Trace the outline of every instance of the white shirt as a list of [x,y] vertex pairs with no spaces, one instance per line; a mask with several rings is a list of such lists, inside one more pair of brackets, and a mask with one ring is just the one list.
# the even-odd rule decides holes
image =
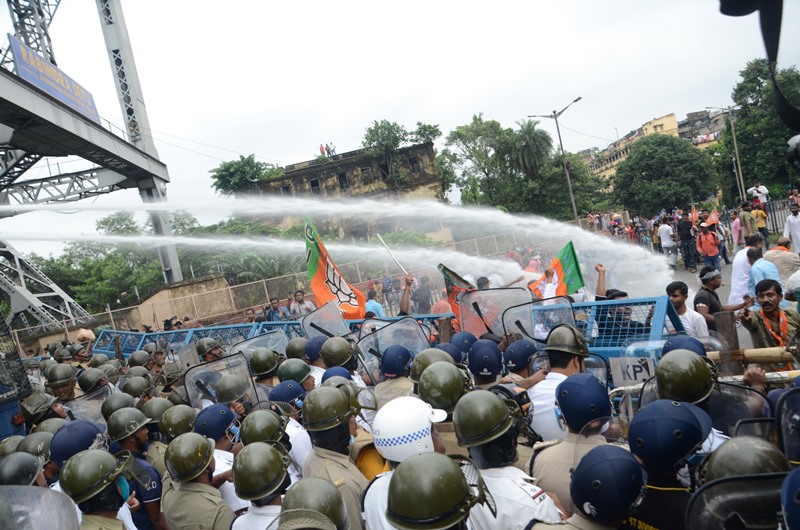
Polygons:
[[766,203],[769,192],[766,186],[760,185],[762,186],[753,186],[746,191],[753,196],[758,198],[762,203]]
[[232,530],[264,530],[273,522],[277,519],[281,512],[281,505],[268,505],[260,507],[253,505],[248,511],[237,518],[232,525]]
[[748,293],[748,286],[749,274],[751,266],[747,258],[747,249],[750,247],[746,247],[737,252],[732,263],[732,270],[730,283],[731,289],[727,304],[732,305],[741,304],[744,300],[744,295]]
[[679,317],[687,334],[688,335],[696,338],[707,337],[709,334],[707,323],[704,317],[696,311],[686,306],[686,310],[683,315],[679,315]]
[[313,451],[313,447],[308,432],[294,418],[290,418],[286,428],[286,432],[290,439],[292,447],[289,453],[292,463],[289,467],[288,470],[292,484],[293,484],[302,478],[302,469],[306,459]]
[[787,279],[785,288],[785,292],[789,292],[792,293],[796,291],[800,290],[800,270],[799,270],[793,274]]
[[785,227],[783,233],[783,237],[790,237],[792,241],[791,250],[796,253],[800,252],[800,214],[796,216],[790,214],[787,218]]
[[363,504],[364,508],[363,517],[366,527],[370,530],[395,530],[395,527],[388,523],[385,515],[388,504],[388,493],[390,481],[393,471],[378,474],[369,486],[364,497]]
[[[136,526],[133,521],[129,505],[124,503],[117,513],[116,519],[122,522],[126,530],[137,530]],[[64,493],[60,486],[60,482],[57,481],[50,485],[50,489],[57,492]],[[76,504],[74,504],[79,524],[82,522],[82,513]],[[143,505],[140,509],[144,509]]]
[[658,227],[658,232],[661,242],[662,247],[672,247],[676,245],[673,239],[673,230],[671,226],[667,224],[663,224]]
[[549,372],[545,379],[532,387],[528,392],[532,403],[533,411],[531,418],[531,426],[544,440],[565,439],[567,433],[566,428],[559,420],[556,405],[556,387],[568,377],[564,374]]
[[[250,502],[239,498],[236,494],[233,483],[226,481],[219,488],[221,494],[223,499],[230,507],[235,512],[242,510],[251,506]],[[214,477],[231,469],[234,456],[231,452],[215,449],[214,453],[215,464]]]
[[497,514],[495,518],[484,504],[477,504],[470,509],[467,525],[470,530],[524,529],[533,520],[551,523],[560,523],[560,512],[550,497],[540,488],[533,484],[533,479],[513,465],[499,468],[480,469],[480,473],[487,488],[496,502]]
[[319,387],[322,382],[322,377],[326,370],[320,366],[310,365],[311,370],[311,374],[315,380],[315,388]]

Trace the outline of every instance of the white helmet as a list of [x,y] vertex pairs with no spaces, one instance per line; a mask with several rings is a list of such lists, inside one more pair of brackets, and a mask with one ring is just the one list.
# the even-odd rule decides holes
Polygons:
[[411,456],[422,453],[434,452],[431,424],[443,421],[447,415],[445,411],[433,408],[427,403],[416,397],[405,396],[396,398],[388,402],[377,412],[372,427],[372,433],[375,447],[382,456],[388,460],[399,463]]

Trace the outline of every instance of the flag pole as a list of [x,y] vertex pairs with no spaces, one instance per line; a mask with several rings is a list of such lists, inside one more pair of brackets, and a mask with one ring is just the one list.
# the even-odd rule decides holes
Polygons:
[[382,238],[380,234],[376,234],[378,238],[384,247],[387,252],[393,260],[398,266],[407,277],[409,275],[405,268],[404,268],[392,253]]

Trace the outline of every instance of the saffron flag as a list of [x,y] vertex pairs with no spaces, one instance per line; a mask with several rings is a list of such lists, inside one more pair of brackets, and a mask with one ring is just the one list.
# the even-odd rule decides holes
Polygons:
[[335,301],[345,319],[364,319],[366,300],[364,294],[359,290],[347,283],[332,260],[321,240],[318,233],[309,219],[304,216],[305,226],[306,260],[309,280],[318,305],[321,306],[331,300]]
[[715,225],[719,223],[719,215],[716,208],[709,214],[709,215],[706,221],[707,224],[712,225],[710,224],[715,224]]
[[440,272],[443,276],[448,300],[455,316],[457,319],[459,316],[459,308],[457,299],[460,293],[470,290],[477,289],[471,283],[461,277],[453,271],[440,263],[437,267]]
[[[565,296],[573,293],[585,285],[572,241],[563,247],[553,259],[550,264],[558,283],[556,287],[556,296]],[[539,298],[543,298],[543,291],[545,276],[528,284],[528,288],[536,294]]]
[[698,217],[697,208],[696,210],[696,205],[692,205],[691,216],[691,220],[693,225],[697,224]]

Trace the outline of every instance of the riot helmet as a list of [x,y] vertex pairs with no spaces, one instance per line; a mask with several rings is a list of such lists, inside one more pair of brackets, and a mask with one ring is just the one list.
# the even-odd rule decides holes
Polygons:
[[280,358],[278,354],[272,350],[262,347],[254,349],[249,360],[249,365],[251,373],[256,376],[265,376],[275,371],[278,367],[280,363]]
[[78,385],[84,393],[88,393],[98,388],[103,380],[107,380],[106,373],[98,368],[87,368],[82,372],[78,378]]
[[62,427],[68,423],[68,420],[58,417],[54,417],[43,420],[39,423],[35,427],[32,432],[48,432],[54,434]]
[[25,420],[31,425],[35,425],[51,410],[51,406],[56,402],[56,397],[42,392],[34,392],[22,401],[21,408]]
[[322,514],[332,521],[338,530],[346,530],[350,527],[345,503],[338,488],[324,478],[308,477],[298,481],[287,491],[282,503],[282,511],[302,509],[312,510]]
[[134,434],[140,429],[146,426],[152,420],[145,416],[141,410],[131,407],[127,407],[118,410],[112,413],[108,420],[107,428],[110,441],[118,441]]
[[715,385],[715,377],[708,360],[691,351],[683,349],[677,349],[662,357],[656,368],[656,391],[659,398],[687,402],[695,404],[705,401],[711,394]]
[[321,350],[328,337],[324,336],[315,336],[308,340],[304,347],[304,356],[310,363],[321,357]]
[[726,477],[785,472],[790,471],[790,465],[785,456],[773,445],[764,439],[752,436],[738,436],[727,440],[714,451],[708,455],[697,471],[698,475],[698,482],[702,484]]
[[288,358],[305,359],[305,347],[309,340],[304,337],[296,337],[288,341],[285,350],[287,360]]
[[418,384],[418,394],[420,398],[434,408],[441,409],[449,413],[453,411],[458,401],[473,388],[470,376],[464,370],[449,362],[434,362],[423,372]]
[[142,407],[142,411],[145,416],[151,420],[147,423],[154,424],[158,424],[165,411],[174,406],[167,398],[157,397],[146,402]]
[[239,498],[247,500],[257,500],[280,495],[288,484],[288,468],[290,460],[269,444],[261,442],[254,442],[244,447],[235,457],[232,468],[233,482],[236,494]]
[[466,394],[458,401],[453,412],[453,421],[459,445],[466,448],[482,445],[498,438],[510,429],[513,424],[514,419],[508,406],[497,394],[484,390],[476,390]]
[[380,361],[380,368],[385,378],[390,379],[400,377],[406,375],[410,365],[412,356],[408,349],[401,345],[392,345],[386,348]]
[[19,444],[16,449],[17,452],[24,452],[40,458],[43,463],[50,461],[50,448],[54,434],[43,430],[38,432],[34,432],[26,436]]
[[222,357],[221,352],[218,356],[211,353],[214,349],[221,349],[221,347],[217,340],[209,337],[201,339],[196,343],[196,348],[198,355],[202,358],[208,355],[216,356],[216,358]]
[[72,353],[65,347],[61,347],[56,350],[53,356],[56,362],[61,363],[72,361],[73,359]]
[[442,350],[434,348],[428,348],[419,352],[413,359],[409,376],[412,382],[418,383],[422,374],[427,367],[438,361],[444,361],[455,365],[453,358],[448,354]]
[[142,367],[146,365],[150,358],[150,354],[143,350],[139,350],[132,352],[128,359],[128,366],[131,367],[142,366]]
[[435,348],[444,351],[450,355],[453,359],[455,363],[460,364],[464,361],[464,354],[456,344],[450,343],[442,343],[435,346]]
[[133,396],[135,398],[140,398],[149,394],[152,389],[151,382],[143,377],[139,376],[135,376],[126,380],[121,389],[123,393]]
[[465,331],[461,331],[454,334],[451,339],[451,343],[457,346],[462,352],[464,354],[468,353],[472,345],[477,339],[472,333]]
[[74,385],[74,381],[75,373],[73,368],[69,365],[65,364],[57,365],[48,370],[47,380],[46,385],[51,388],[52,388],[68,384]]
[[0,441],[0,458],[2,458],[15,452],[16,452],[17,448],[22,441],[25,437],[21,435],[12,435]]
[[444,421],[447,415],[445,411],[433,408],[427,403],[418,398],[410,396],[403,396],[394,399],[385,404],[377,413],[372,424],[372,434],[375,447],[381,456],[392,462],[402,462],[411,456],[421,453],[434,452],[434,443],[432,433],[432,423]]
[[105,399],[101,406],[101,413],[105,421],[107,422],[112,413],[120,409],[134,406],[136,402],[134,397],[125,393],[119,393],[117,394],[113,394]]
[[15,452],[0,459],[0,486],[33,486],[41,471],[43,464],[42,460],[27,452]]
[[288,380],[292,380],[302,384],[311,374],[311,367],[305,362],[299,359],[292,358],[285,361],[278,367],[277,374],[278,379],[282,382]]
[[103,436],[103,431],[96,425],[84,420],[73,420],[62,427],[55,433],[51,441],[51,461],[59,468],[63,467],[65,461],[77,453],[88,449],[92,447],[100,447],[105,445],[105,440]]
[[594,375],[587,373],[579,373],[571,376],[560,383],[556,389],[556,397],[559,408],[568,426],[575,432],[580,432],[588,424],[593,421],[611,416],[611,405],[607,390]]
[[240,431],[242,444],[246,446],[251,443],[262,442],[271,443],[280,442],[284,435],[288,422],[288,418],[277,413],[271,410],[261,410],[252,411],[242,422]]
[[320,354],[327,368],[337,366],[345,366],[353,359],[354,353],[354,344],[341,337],[331,337],[323,343]]
[[180,435],[170,442],[165,452],[164,459],[166,468],[174,482],[179,483],[191,481],[205,471],[214,459],[215,444],[213,440],[195,432],[191,432]]
[[328,430],[347,422],[351,416],[357,412],[352,408],[350,397],[336,387],[330,386],[321,386],[308,393],[303,403],[303,423],[306,430],[311,432]]
[[171,407],[163,412],[159,421],[159,432],[171,440],[183,434],[193,431],[195,421],[197,414],[197,410],[185,404],[178,404]]
[[583,357],[588,356],[589,352],[586,340],[582,332],[578,329],[567,324],[562,324],[554,327],[547,336],[545,350],[547,352],[560,352]]
[[478,339],[472,345],[468,353],[468,366],[469,370],[474,376],[484,378],[490,378],[495,377],[501,373],[502,369],[502,355],[497,344],[493,341],[485,339]]
[[701,356],[706,356],[706,352],[702,342],[697,339],[697,338],[686,335],[677,335],[666,337],[661,353],[661,357],[672,351],[680,349],[691,351]]
[[244,396],[247,392],[249,387],[248,382],[238,375],[232,374],[223,374],[214,385],[214,389],[217,402],[222,403],[231,403],[235,402]]
[[287,403],[292,405],[298,409],[301,409],[303,405],[303,399],[306,393],[305,390],[299,383],[289,380],[281,382],[277,385],[269,392],[268,397],[269,401]]
[[503,354],[503,363],[506,373],[519,371],[530,365],[530,360],[538,351],[536,345],[531,341],[524,339],[520,340],[516,340],[507,347]]
[[107,355],[100,353],[94,353],[90,360],[90,367],[98,368],[109,361],[109,357]]

